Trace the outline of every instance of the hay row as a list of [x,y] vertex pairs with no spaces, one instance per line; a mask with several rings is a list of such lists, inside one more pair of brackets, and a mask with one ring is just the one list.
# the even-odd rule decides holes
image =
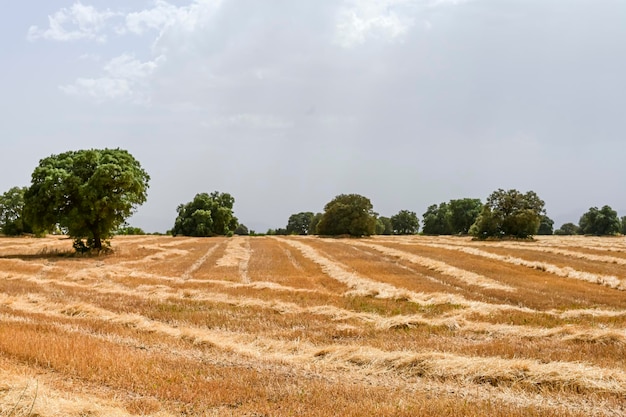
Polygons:
[[[176,299],[180,300],[191,299],[197,301],[216,303],[239,307],[256,307],[270,310],[283,314],[309,314],[325,316],[334,321],[354,320],[370,324],[381,330],[421,326],[444,327],[460,332],[472,333],[490,338],[498,336],[517,336],[531,339],[549,337],[567,341],[571,340],[591,342],[600,342],[613,341],[626,344],[626,331],[591,327],[566,325],[546,329],[520,325],[495,324],[468,320],[467,316],[475,313],[477,309],[466,309],[447,314],[440,318],[429,318],[421,314],[399,315],[384,317],[375,313],[356,312],[329,305],[302,307],[296,304],[277,300],[267,301],[249,297],[236,297],[221,293],[202,290],[182,289],[176,290],[163,285],[141,285],[133,289],[111,282],[103,282],[97,285],[80,281],[69,281],[32,277],[25,280],[43,285],[54,285],[84,289],[100,293],[127,296],[135,295],[159,301]],[[579,310],[577,315],[614,316],[624,314],[619,312],[588,310]],[[559,317],[575,317],[576,310],[565,312],[544,312]]]
[[202,257],[201,257],[188,268],[184,271],[181,277],[184,280],[188,280],[192,278],[193,273],[199,269],[213,253],[217,249],[220,244],[215,244],[208,249]]
[[542,363],[531,359],[507,359],[496,357],[474,357],[430,351],[413,352],[409,351],[386,351],[361,345],[338,345],[316,346],[304,341],[279,341],[258,335],[245,334],[226,331],[185,326],[174,327],[136,314],[119,314],[85,303],[68,306],[47,301],[43,296],[0,297],[0,302],[12,310],[39,313],[61,317],[81,317],[114,323],[141,331],[158,333],[169,337],[189,340],[199,343],[208,343],[222,350],[264,361],[273,361],[290,364],[294,366],[342,371],[347,373],[362,372],[367,375],[396,374],[409,378],[422,378],[499,386],[506,386],[529,390],[567,391],[578,394],[605,393],[621,396],[626,395],[626,372],[577,363],[563,362]]
[[297,249],[307,258],[319,265],[324,273],[353,289],[344,295],[356,295],[397,300],[406,300],[420,305],[453,304],[473,309],[478,312],[485,314],[498,311],[509,310],[528,312],[536,311],[529,308],[503,304],[493,304],[477,301],[472,301],[462,296],[446,293],[419,293],[405,289],[401,289],[389,284],[375,281],[348,270],[346,266],[323,255],[312,247],[294,239],[276,238]]
[[250,283],[250,279],[247,273],[251,252],[249,238],[247,237],[234,237],[229,240],[223,256],[216,261],[216,267],[234,267],[238,268],[240,278],[242,283]]
[[517,290],[516,288],[500,283],[497,281],[476,273],[452,266],[443,262],[426,257],[416,255],[395,249],[379,245],[362,242],[351,242],[351,244],[371,248],[383,254],[407,261],[424,267],[436,272],[455,278],[468,284],[473,285],[487,289],[500,290],[509,292],[513,292]]
[[626,285],[617,277],[610,275],[597,274],[578,270],[568,267],[559,267],[555,265],[543,262],[535,261],[530,261],[520,258],[506,255],[499,255],[475,248],[443,244],[429,243],[425,245],[435,248],[453,250],[463,252],[471,255],[478,256],[515,265],[522,266],[547,272],[565,278],[571,278],[579,280],[602,285],[619,290],[626,290]]

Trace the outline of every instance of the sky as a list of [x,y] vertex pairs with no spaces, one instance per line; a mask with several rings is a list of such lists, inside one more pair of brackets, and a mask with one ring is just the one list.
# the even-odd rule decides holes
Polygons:
[[164,232],[173,226],[177,205],[191,201],[198,192],[226,191],[235,198],[234,213],[244,225],[259,232],[285,226],[290,215],[303,211],[319,212],[338,194],[356,193],[369,197],[379,215],[390,216],[405,208],[421,216],[430,205],[459,198],[486,198],[498,188],[534,191],[545,201],[547,213],[556,223],[575,222],[591,207],[607,205],[626,216],[626,2],[619,0],[193,0],[66,0],[24,0],[6,3],[0,21],[0,193],[14,186],[27,186],[39,159],[70,150],[119,147],[128,150],[151,176],[148,199],[128,222],[149,232]]

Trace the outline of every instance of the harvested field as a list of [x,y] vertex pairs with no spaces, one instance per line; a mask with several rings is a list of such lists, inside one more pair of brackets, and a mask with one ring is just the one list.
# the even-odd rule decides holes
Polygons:
[[172,238],[127,236],[113,239],[113,254],[99,257],[72,257],[70,239],[0,238],[0,416],[257,416],[555,416],[626,416],[626,238],[541,237],[535,242],[478,242],[456,237],[378,237],[358,240],[303,237]]

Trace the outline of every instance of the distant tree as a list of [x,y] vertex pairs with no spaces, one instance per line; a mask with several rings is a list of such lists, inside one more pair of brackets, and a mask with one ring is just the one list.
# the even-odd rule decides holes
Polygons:
[[325,206],[325,210],[322,217],[317,226],[317,232],[321,235],[337,235],[368,236],[375,233],[376,225],[376,218],[371,201],[366,197],[356,194],[342,194],[337,196]]
[[319,223],[324,214],[320,213],[316,213],[311,219],[308,234],[310,235],[314,235],[318,234],[317,229]]
[[28,233],[32,232],[32,228],[24,220],[24,196],[27,189],[26,187],[13,187],[0,196],[0,232],[6,235],[13,236],[19,235],[23,233]]
[[461,234],[465,235],[468,234],[471,227],[475,222],[481,212],[483,205],[480,199],[465,198],[463,199],[450,200],[448,205],[449,215],[449,223],[451,234]]
[[102,242],[111,237],[117,229],[134,211],[136,207],[146,201],[149,177],[135,158],[125,150],[117,149],[92,149],[67,152],[42,159],[32,174],[32,184],[25,194],[25,218],[35,231],[53,230],[56,225],[65,230],[75,241],[74,247],[78,250],[93,249],[102,250]]
[[571,223],[566,223],[562,225],[559,229],[555,230],[554,233],[556,235],[575,235],[579,234],[580,230],[580,228],[576,225],[575,224],[570,222]]
[[243,224],[240,224],[235,228],[234,233],[234,234],[238,235],[243,236],[249,235],[250,233],[247,227]]
[[606,205],[600,209],[593,207],[589,209],[586,213],[581,216],[579,223],[580,229],[582,234],[603,235],[613,235],[619,233],[621,229],[621,222],[616,212],[610,206]]
[[393,228],[392,223],[390,218],[382,216],[381,216],[377,218],[376,229],[376,234],[379,235],[389,235],[393,234]]
[[507,191],[500,189],[490,195],[475,223],[469,232],[479,239],[494,237],[499,238],[508,237],[527,238],[537,233],[541,220],[541,216],[545,214],[544,209],[544,203],[533,190],[524,194],[514,189]]
[[405,235],[416,234],[419,230],[419,221],[417,216],[415,212],[410,211],[406,210],[400,210],[398,213],[390,218],[394,234],[399,235]]
[[428,207],[426,212],[423,215],[423,225],[422,230],[425,235],[448,235],[452,234],[451,217],[451,212],[448,203],[442,202],[438,206],[435,204]]
[[124,224],[119,227],[118,228],[115,233],[117,235],[146,235],[146,234],[142,228],[130,226],[126,221]]
[[234,232],[238,224],[238,220],[233,214],[234,197],[227,193],[222,193],[215,191],[210,194],[204,193],[197,194],[192,201],[186,204],[180,204],[177,209],[178,214],[172,232],[173,236],[180,235],[202,237],[221,235],[228,235]]
[[267,230],[266,235],[271,235],[269,236],[278,235],[287,235],[289,234],[286,228],[278,228],[276,229],[268,229],[268,232]]
[[313,212],[302,212],[295,214],[293,214],[289,217],[287,226],[286,227],[287,234],[308,235],[310,232],[311,222],[314,216]]
[[623,216],[621,219],[621,234],[626,235],[626,216]]
[[540,224],[539,228],[537,232],[538,235],[552,235],[553,233],[553,229],[554,221],[551,219],[546,215],[542,215],[540,220]]

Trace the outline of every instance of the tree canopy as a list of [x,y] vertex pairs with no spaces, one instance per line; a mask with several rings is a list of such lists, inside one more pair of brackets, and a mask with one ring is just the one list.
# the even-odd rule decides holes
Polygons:
[[471,227],[475,222],[481,212],[483,205],[480,199],[466,198],[450,200],[448,205],[449,215],[449,224],[452,234],[458,234],[467,235]]
[[553,233],[553,229],[554,221],[545,214],[541,216],[540,223],[537,233],[539,235],[552,235]]
[[296,214],[292,214],[289,218],[286,228],[286,232],[289,234],[306,235],[310,234],[311,230],[310,231],[311,222],[314,216],[313,212],[301,212]]
[[448,203],[443,202],[438,205],[434,204],[428,207],[426,212],[423,215],[423,233],[427,235],[447,235],[452,234],[451,215]]
[[186,204],[180,204],[177,208],[178,215],[171,233],[175,236],[180,235],[202,237],[221,235],[227,235],[233,233],[238,225],[238,220],[233,214],[234,199],[229,193],[222,193],[215,191],[210,194],[204,193],[197,194],[192,201]]
[[23,233],[33,232],[31,226],[25,222],[23,217],[24,205],[24,195],[27,189],[26,187],[13,187],[0,196],[0,232],[6,235],[13,236],[19,235]]
[[599,209],[596,207],[592,207],[585,213],[581,217],[579,221],[580,230],[582,234],[605,235],[613,235],[619,233],[621,229],[621,222],[616,212],[610,206],[606,205]]
[[370,200],[363,196],[356,194],[342,194],[337,196],[325,206],[323,214],[317,226],[317,233],[321,235],[335,235],[368,236],[374,234],[376,230],[376,215],[373,211],[373,206]]
[[556,235],[575,235],[579,234],[580,230],[580,228],[576,225],[574,223],[568,222],[569,223],[564,223],[560,228],[554,231],[555,236]]
[[32,174],[32,184],[25,194],[25,219],[39,232],[51,230],[57,225],[66,230],[70,237],[75,238],[75,248],[102,249],[102,242],[112,236],[116,230],[134,211],[136,207],[146,201],[149,177],[135,158],[124,149],[92,149],[67,152],[42,159]]
[[524,194],[514,189],[508,190],[499,189],[490,195],[475,223],[469,232],[479,239],[490,238],[502,238],[506,237],[527,238],[537,233],[541,220],[541,216],[545,214],[544,209],[544,201],[539,198],[535,192],[531,191]]
[[307,232],[311,235],[315,235],[318,234],[318,229],[317,227],[320,221],[323,216],[323,214],[318,212],[314,214],[314,215],[311,219],[309,227],[309,232]]
[[377,218],[376,229],[376,234],[379,235],[392,235],[393,233],[393,228],[392,223],[390,218],[383,216],[381,216]]
[[482,203],[480,199],[465,198],[451,200],[447,203],[443,202],[438,205],[435,204],[428,207],[427,211],[423,215],[423,233],[429,235],[468,234],[471,227],[476,220],[482,209]]
[[416,234],[419,230],[419,221],[417,216],[415,212],[410,211],[406,210],[400,210],[397,214],[391,217],[390,219],[392,226],[393,233],[399,235],[405,235]]

